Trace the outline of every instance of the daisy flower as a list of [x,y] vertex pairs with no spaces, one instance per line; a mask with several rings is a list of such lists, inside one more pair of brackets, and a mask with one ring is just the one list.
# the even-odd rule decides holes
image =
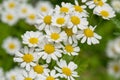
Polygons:
[[68,23],[68,28],[72,28],[73,32],[73,33],[77,33],[78,29],[82,29],[86,28],[86,27],[88,24],[87,18],[83,18],[81,17],[82,15],[80,17],[80,14],[75,13],[71,15]]
[[19,40],[17,38],[10,37],[6,38],[3,42],[2,48],[3,47],[5,49],[8,54],[13,55],[15,54],[15,51],[17,51],[21,48],[21,44]]
[[43,75],[40,75],[38,78],[38,80],[59,80],[58,77],[59,77],[55,70],[50,70],[52,71],[47,72]]
[[24,68],[28,71],[30,71],[32,66],[35,66],[35,62],[36,63],[38,59],[37,55],[34,51],[34,48],[30,48],[30,50],[28,47],[24,47],[24,49],[19,50],[21,51],[16,51],[14,61],[20,63],[20,66]]
[[52,23],[53,11],[50,11],[50,12],[42,14],[39,14],[37,19],[36,22],[36,28],[41,31],[41,30],[45,30],[45,31],[50,29],[51,26],[52,28]]
[[73,70],[77,69],[77,65],[73,62],[71,62],[67,65],[66,61],[61,59],[59,63],[58,61],[57,64],[59,67],[55,67],[55,68],[59,73],[60,77],[65,78],[68,80],[75,80],[74,77],[79,77],[76,71]]
[[116,54],[117,52],[120,56],[120,44],[119,46],[120,42],[120,37],[119,36],[116,40],[115,38],[114,44],[115,50],[116,48]]
[[34,47],[39,46],[37,45],[41,42],[39,41],[42,41],[43,36],[42,33],[41,33],[37,31],[38,32],[28,31],[23,35],[22,34],[23,43],[28,45],[30,47]]
[[66,40],[67,35],[66,34],[64,31],[61,31],[61,28],[56,27],[52,27],[50,30],[46,31],[46,35],[47,33],[46,37],[48,38],[48,41],[53,42],[57,42],[58,43]]
[[49,11],[53,9],[53,8],[52,4],[48,1],[41,1],[37,3],[36,6],[36,11],[38,11],[38,13],[42,13],[45,14],[49,12]]
[[111,4],[113,8],[116,12],[120,12],[120,0],[112,0],[111,3]]
[[78,55],[78,54],[80,50],[80,48],[78,47],[76,43],[70,44],[67,42],[65,42],[64,45],[63,50],[65,51],[62,53],[68,54],[70,57],[71,55],[74,56]]
[[42,59],[46,60],[47,63],[50,63],[51,62],[51,58],[52,59],[57,61],[59,57],[62,57],[62,53],[61,55],[62,51],[60,49],[60,45],[58,44],[53,43],[49,42],[48,41],[45,37],[43,41],[40,45],[39,43],[39,48],[41,49],[38,49],[38,54],[41,59],[42,56]]
[[73,9],[73,5],[70,3],[66,3],[62,2],[61,5],[61,7],[57,5],[56,5],[55,9],[55,13],[58,14],[70,14],[71,13]]
[[15,24],[15,22],[16,24],[19,18],[14,11],[8,11],[10,10],[1,12],[1,18],[2,22],[9,24],[11,26]]
[[117,77],[115,78],[120,78],[119,74],[120,76],[120,62],[118,60],[117,62],[113,61],[114,62],[109,62],[108,67],[108,73],[112,76]]
[[5,80],[4,72],[2,68],[0,66],[0,76],[1,80]]
[[87,44],[89,45],[94,44],[98,44],[99,43],[98,39],[101,39],[101,36],[97,35],[99,34],[94,33],[94,29],[97,27],[95,27],[89,26],[91,27],[87,27],[87,28],[82,30],[82,31],[79,32],[79,35],[77,35],[77,38],[82,38],[81,43],[85,43],[87,39]]
[[110,20],[108,19],[115,17],[115,13],[111,7],[107,4],[101,7],[96,7],[93,12],[95,14],[102,17],[104,19]]

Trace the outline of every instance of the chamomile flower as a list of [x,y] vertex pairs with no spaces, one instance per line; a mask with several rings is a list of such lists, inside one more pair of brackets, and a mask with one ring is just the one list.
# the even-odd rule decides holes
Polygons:
[[70,3],[66,3],[62,2],[61,5],[61,7],[57,5],[56,4],[55,10],[56,14],[67,14],[67,15],[71,13],[73,9],[73,5]]
[[61,59],[59,63],[58,61],[57,64],[59,67],[55,67],[55,68],[59,73],[60,77],[65,78],[68,80],[75,80],[74,77],[78,77],[78,75],[76,71],[74,70],[77,69],[77,65],[73,62],[71,62],[67,65],[66,61]]
[[48,39],[48,41],[53,42],[57,42],[58,43],[66,40],[67,35],[66,34],[64,31],[61,31],[61,28],[57,27],[52,27],[50,30],[46,31],[47,35],[46,36]]
[[37,3],[36,6],[36,11],[38,11],[38,13],[42,13],[45,14],[49,12],[49,11],[53,9],[53,8],[52,4],[48,1],[41,1]]
[[99,34],[94,33],[94,31],[95,27],[90,26],[90,27],[85,28],[87,29],[83,29],[80,33],[79,31],[79,35],[77,35],[78,38],[82,38],[81,43],[85,43],[87,41],[88,46],[89,45],[94,44],[98,44],[100,42],[97,40],[101,39],[101,36],[97,35]]
[[117,61],[111,61],[113,62],[109,62],[108,67],[108,73],[112,76],[117,77],[115,78],[120,78],[119,74],[120,76],[120,62],[119,61],[115,62]]
[[4,72],[2,68],[0,68],[0,76],[1,80],[5,80]]
[[112,0],[111,3],[111,4],[113,8],[116,12],[120,12],[120,0]]
[[56,14],[56,16],[55,14],[52,20],[52,24],[53,26],[62,27],[66,25],[67,24],[68,16]]
[[50,42],[48,42],[48,41],[45,37],[43,41],[40,45],[39,43],[40,50],[39,48],[40,51],[38,51],[38,54],[41,59],[41,56],[44,61],[45,59],[47,63],[50,63],[51,61],[51,59],[56,60],[57,62],[58,58],[62,57],[62,53],[61,55],[62,51],[60,50],[60,46],[61,45]]
[[19,18],[14,11],[8,11],[10,10],[6,11],[3,11],[1,14],[1,20],[5,23],[9,24],[11,26],[15,24],[18,20]]
[[76,43],[70,44],[67,42],[65,42],[64,45],[63,50],[65,51],[62,53],[68,54],[70,57],[71,55],[74,56],[78,55],[78,54],[80,50],[80,48],[78,47]]
[[34,63],[36,63],[38,59],[37,55],[34,51],[34,48],[30,48],[30,50],[28,47],[24,47],[24,49],[19,50],[21,51],[16,51],[14,61],[20,63],[20,66],[24,68],[28,71],[30,71],[32,66],[33,66],[37,65]]
[[38,15],[38,19],[36,21],[36,28],[41,31],[41,30],[45,30],[45,31],[50,29],[51,26],[52,28],[52,23],[53,11],[50,11],[50,12],[42,14],[40,14]]
[[116,52],[120,57],[120,38],[119,36],[116,40],[115,38],[114,44],[115,50],[116,48]]
[[91,10],[92,9],[99,6],[100,7],[104,6],[106,3],[104,3],[108,0],[93,0],[86,2],[86,6],[87,4]]
[[3,45],[2,46],[6,51],[8,54],[13,55],[16,53],[14,52],[18,50],[22,47],[21,46],[20,42],[17,38],[10,37],[6,38],[3,42]]
[[68,23],[68,28],[72,28],[73,33],[77,33],[78,29],[83,29],[87,27],[88,23],[87,19],[80,16],[79,14],[75,13],[71,15]]
[[111,7],[107,4],[101,7],[96,7],[93,12],[95,14],[102,17],[104,19],[110,20],[108,19],[115,17],[115,13]]
[[51,70],[51,71],[45,73],[45,74],[38,77],[38,80],[60,80],[58,78],[59,76],[56,72],[55,70]]
[[23,35],[22,34],[23,43],[28,45],[30,47],[34,47],[39,46],[37,45],[41,42],[39,41],[42,41],[43,36],[41,35],[43,34],[37,31],[38,32],[28,31]]

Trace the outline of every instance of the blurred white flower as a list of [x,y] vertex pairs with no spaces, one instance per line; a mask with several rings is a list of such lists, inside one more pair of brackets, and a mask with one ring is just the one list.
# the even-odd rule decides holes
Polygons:
[[111,3],[112,6],[115,11],[119,13],[120,11],[120,0],[112,0]]
[[5,80],[5,77],[3,69],[0,67],[0,78],[1,80]]

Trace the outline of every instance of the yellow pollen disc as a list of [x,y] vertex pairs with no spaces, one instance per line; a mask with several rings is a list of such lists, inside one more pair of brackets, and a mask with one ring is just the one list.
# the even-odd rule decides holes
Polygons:
[[61,36],[57,33],[52,33],[51,35],[51,39],[56,40],[58,40],[60,37]]
[[71,45],[66,45],[65,48],[66,51],[71,53],[72,51],[73,53],[74,49]]
[[27,77],[23,80],[34,80],[32,78],[28,77]]
[[65,19],[63,18],[57,18],[56,23],[61,25],[65,23]]
[[78,5],[74,6],[75,10],[75,11],[82,12],[83,12],[83,8],[80,6],[76,6]]
[[54,45],[50,44],[46,44],[44,47],[44,51],[48,54],[52,54],[55,50],[55,49]]
[[81,24],[80,23],[80,18],[76,16],[72,16],[71,18],[71,22],[75,25]]
[[8,6],[10,7],[8,8],[14,8],[15,7],[15,3],[14,2],[10,2]]
[[43,6],[40,8],[40,11],[45,12],[47,11],[47,7]]
[[102,0],[94,0],[94,3],[99,6],[103,6],[104,4]]
[[5,17],[10,21],[14,19],[12,18],[14,18],[12,14],[9,14]]
[[62,70],[63,74],[65,74],[67,76],[71,76],[72,75],[72,71],[68,68],[67,67],[63,67]]
[[32,54],[26,54],[23,56],[23,60],[27,63],[28,63],[32,62],[34,58]]
[[9,46],[10,49],[15,49],[15,44],[14,43],[10,43]]
[[66,7],[62,7],[61,6],[60,11],[65,13],[69,11],[70,10]]
[[118,65],[114,65],[113,69],[116,73],[117,72],[120,70],[120,67]]
[[52,17],[48,15],[44,17],[44,23],[48,24],[49,26],[51,23],[51,21]]
[[38,44],[39,41],[38,38],[33,37],[29,39],[29,42],[32,44]]
[[72,36],[73,34],[72,28],[64,28],[64,30],[67,35],[68,36]]
[[84,33],[86,37],[93,37],[94,36],[94,32],[90,29],[88,28],[84,30]]
[[36,18],[35,14],[31,14],[27,17],[29,17],[29,19],[34,20]]
[[99,13],[104,17],[108,17],[109,15],[108,11],[103,10]]
[[44,71],[44,70],[43,66],[37,65],[33,67],[34,71],[38,73],[38,74],[42,74]]
[[10,80],[16,80],[16,78],[13,74],[13,77],[12,75]]
[[25,8],[23,8],[22,11],[22,13],[27,13],[27,9]]
[[55,80],[54,77],[50,76],[49,76],[45,79],[48,80]]

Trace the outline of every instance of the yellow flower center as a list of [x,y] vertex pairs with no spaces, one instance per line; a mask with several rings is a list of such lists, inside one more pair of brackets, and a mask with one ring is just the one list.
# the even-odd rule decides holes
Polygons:
[[29,17],[29,19],[34,20],[36,18],[35,14],[31,14],[27,17]]
[[52,17],[48,15],[44,17],[44,21],[45,23],[50,25],[51,23],[51,21]]
[[65,48],[66,51],[71,53],[72,51],[73,53],[74,49],[71,45],[66,45]]
[[47,7],[43,6],[40,8],[40,11],[45,12],[47,11]]
[[8,8],[14,8],[15,7],[15,3],[14,2],[10,2],[8,6],[10,7]]
[[32,44],[38,44],[39,41],[38,38],[33,37],[29,39],[29,42]]
[[56,23],[61,25],[65,23],[65,19],[63,18],[57,18],[56,22],[58,22]]
[[90,29],[88,28],[84,30],[84,33],[86,37],[93,37],[94,36],[94,32]]
[[60,37],[61,36],[57,33],[52,33],[51,35],[51,39],[56,40],[58,40]]
[[74,6],[75,10],[75,11],[82,12],[83,12],[83,8],[80,6],[76,6],[78,5]]
[[34,80],[32,78],[28,77],[27,77],[23,80]]
[[80,18],[76,16],[72,16],[71,18],[71,22],[75,25],[81,24],[80,23]]
[[5,17],[10,21],[14,19],[12,18],[14,18],[12,14],[9,14]]
[[10,49],[15,49],[15,47],[16,47],[14,43],[10,43],[9,46]]
[[72,36],[73,34],[72,28],[64,28],[65,33],[69,36]]
[[37,65],[33,67],[34,71],[38,73],[38,74],[42,74],[44,71],[44,70],[43,66]]
[[27,13],[27,9],[25,8],[23,8],[22,11],[22,13]]
[[32,62],[34,58],[32,54],[26,54],[23,56],[23,60],[27,63],[28,63]]
[[48,80],[55,80],[55,78],[51,76],[49,76],[45,79]]
[[113,69],[116,73],[117,72],[120,70],[120,67],[118,65],[114,65]]
[[63,67],[62,70],[63,74],[68,75],[66,76],[71,76],[72,75],[72,71],[67,67]]
[[46,44],[44,47],[44,51],[49,54],[52,54],[55,50],[55,49],[54,45],[50,44]]
[[69,11],[70,10],[66,7],[61,7],[60,10],[61,12],[65,13]]
[[99,6],[103,6],[104,4],[102,0],[94,0],[94,3]]
[[99,13],[104,17],[108,17],[109,15],[108,11],[103,10]]
[[16,76],[12,75],[10,80],[16,80]]

